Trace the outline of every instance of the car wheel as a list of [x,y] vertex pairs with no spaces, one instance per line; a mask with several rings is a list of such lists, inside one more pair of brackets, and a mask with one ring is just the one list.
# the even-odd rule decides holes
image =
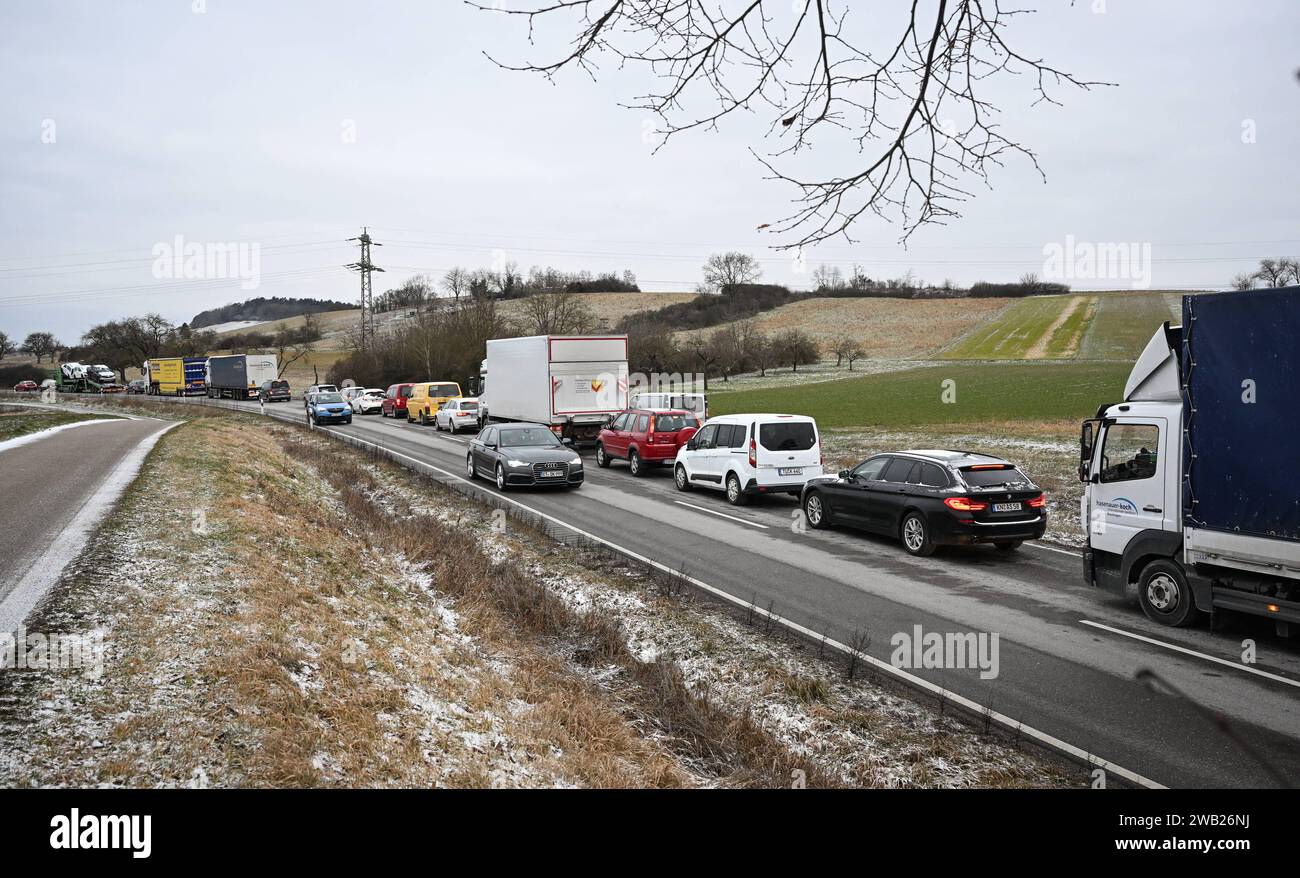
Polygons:
[[634,450],[630,450],[628,459],[629,469],[632,475],[638,477],[644,475],[645,469],[638,453]]
[[997,550],[1004,552],[1012,552],[1016,550],[1022,545],[1022,541],[1018,540],[1012,540],[1008,541],[995,541],[994,544]]
[[606,468],[610,466],[610,459],[606,453],[602,444],[597,443],[596,452],[596,461],[599,467]]
[[1139,602],[1145,615],[1151,620],[1163,625],[1173,627],[1185,627],[1195,622],[1199,614],[1197,610],[1182,567],[1172,560],[1156,560],[1147,565],[1139,578],[1138,591]]
[[822,495],[816,491],[811,491],[804,497],[803,508],[804,516],[808,524],[815,529],[820,529],[829,526],[829,513],[825,506]]
[[924,557],[933,554],[935,547],[929,538],[928,529],[922,516],[915,512],[911,512],[905,516],[900,529],[900,535],[906,551],[915,556]]
[[499,462],[496,467],[496,483],[498,490],[504,492],[507,488],[505,472],[503,467]]
[[470,480],[474,480],[477,478],[477,474],[473,458],[472,452],[467,454],[466,461],[467,475]]
[[674,478],[676,487],[680,491],[689,491],[692,487],[683,464],[677,464],[675,467]]
[[419,422],[421,426],[428,427],[428,422],[427,411],[421,411],[419,418]]
[[344,424],[350,425],[352,422],[352,417],[349,416],[344,422]]
[[726,494],[729,503],[736,506],[747,505],[749,497],[742,491],[739,478],[734,472],[728,475],[726,482]]

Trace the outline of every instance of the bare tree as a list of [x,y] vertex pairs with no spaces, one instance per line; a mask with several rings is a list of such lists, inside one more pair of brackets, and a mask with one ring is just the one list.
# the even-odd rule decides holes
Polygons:
[[1234,290],[1249,290],[1254,288],[1256,277],[1256,273],[1247,272],[1238,273],[1232,280],[1231,285]]
[[841,335],[832,340],[828,348],[830,352],[836,356],[836,368],[840,367],[845,359],[852,350],[858,344],[854,338],[848,335]]
[[1284,259],[1282,261],[1286,273],[1283,279],[1284,284],[1289,285],[1300,284],[1300,261],[1293,259]]
[[537,335],[564,334],[582,334],[594,331],[597,325],[595,314],[587,303],[582,300],[578,294],[560,292],[527,297],[522,303],[523,311],[521,318],[525,331]]
[[705,286],[714,291],[725,292],[743,284],[753,283],[761,277],[762,272],[757,259],[751,255],[735,251],[723,253],[716,253],[709,256],[703,268],[703,277]]
[[855,340],[845,353],[845,358],[848,362],[848,367],[849,371],[853,371],[853,362],[866,356],[866,352],[862,345]]
[[463,294],[469,293],[470,274],[467,270],[459,266],[455,266],[447,271],[441,281],[441,287],[458,304]]
[[776,351],[772,342],[767,335],[751,324],[751,331],[745,333],[743,343],[746,361],[758,369],[761,377],[765,377],[766,369],[771,367],[776,357]]
[[0,331],[0,360],[16,352],[17,346],[6,333]]
[[[594,77],[600,58],[611,58],[617,67],[644,68],[658,85],[628,105],[658,117],[663,143],[690,129],[715,130],[728,116],[767,107],[770,134],[778,137],[778,148],[764,156],[751,152],[773,177],[796,187],[796,208],[789,216],[760,226],[788,235],[783,247],[798,247],[842,235],[866,212],[900,223],[903,241],[922,225],[955,218],[973,183],[989,184],[989,171],[1017,154],[1042,175],[1035,152],[1004,134],[996,109],[984,93],[1019,80],[1031,88],[1035,103],[1059,103],[1049,89],[1110,84],[1083,80],[1005,42],[1012,20],[1033,10],[1003,8],[1003,0],[938,0],[900,4],[892,34],[884,33],[887,13],[874,7],[850,22],[850,12],[864,7],[844,0],[760,0],[724,5],[709,0],[535,0],[519,10],[473,2],[482,10],[526,18],[531,42],[538,19],[561,19],[572,39],[546,62],[500,65],[551,77],[572,66]],[[860,163],[822,178],[802,179],[774,166],[812,147],[818,135],[836,135],[864,152]]]
[[793,372],[797,372],[797,366],[816,362],[820,353],[818,347],[811,337],[803,331],[798,329],[788,329],[777,334],[772,341],[777,361],[791,366]]
[[50,332],[33,332],[28,335],[21,346],[21,350],[36,357],[38,365],[44,355],[49,355],[53,364],[56,353],[63,347]]
[[1259,268],[1255,273],[1255,278],[1261,281],[1268,287],[1278,287],[1286,285],[1291,274],[1290,260],[1286,259],[1265,258],[1260,260]]

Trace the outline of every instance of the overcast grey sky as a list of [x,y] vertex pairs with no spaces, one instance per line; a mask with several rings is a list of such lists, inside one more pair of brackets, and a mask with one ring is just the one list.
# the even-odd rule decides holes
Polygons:
[[[690,291],[709,252],[738,247],[763,257],[766,280],[807,287],[810,276],[755,227],[786,215],[793,192],[764,175],[746,147],[764,151],[759,120],[739,119],[716,132],[689,133],[652,156],[644,113],[619,107],[646,88],[642,75],[605,64],[598,82],[570,70],[554,86],[535,76],[498,69],[482,53],[513,61],[549,59],[540,46],[530,49],[523,23],[448,0],[377,3],[208,0],[199,14],[190,0],[6,3],[0,8],[0,150],[0,328],[12,337],[47,328],[71,344],[90,324],[154,310],[179,323],[208,307],[263,294],[356,299],[359,281],[340,266],[357,256],[343,241],[366,223],[379,241],[377,290],[452,266],[487,267],[502,254],[519,264],[636,272],[643,289]],[[1117,88],[1059,92],[1065,107],[1029,107],[1033,95],[1019,87],[997,92],[1005,131],[1038,152],[1047,184],[1024,161],[1010,161],[947,228],[922,229],[903,250],[898,227],[867,219],[853,230],[859,244],[823,244],[805,254],[806,265],[860,263],[871,277],[899,276],[909,268],[926,281],[1008,280],[1043,267],[1043,245],[1066,240],[1151,243],[1153,288],[1220,286],[1265,255],[1300,256],[1300,213],[1295,204],[1300,135],[1300,4],[1296,0],[1108,2],[1046,0],[1014,30],[1018,46],[1082,77],[1117,82]],[[261,247],[259,288],[217,279],[173,283],[155,278],[152,247],[180,236],[187,242],[254,242]],[[829,142],[804,159],[829,174],[852,171],[850,153]],[[865,34],[888,25],[856,1],[847,28]],[[544,29],[538,41],[551,45],[568,32]],[[1077,280],[1077,288],[1118,285]]]

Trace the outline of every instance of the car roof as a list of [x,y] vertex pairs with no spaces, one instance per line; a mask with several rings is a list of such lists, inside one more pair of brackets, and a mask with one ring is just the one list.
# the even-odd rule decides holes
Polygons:
[[740,414],[722,415],[709,418],[709,422],[746,423],[757,420],[770,421],[783,420],[783,421],[815,423],[815,419],[809,416],[779,413],[744,413]]
[[922,449],[891,452],[887,453],[918,458],[957,467],[986,464],[1011,464],[1003,458],[988,454],[961,450],[939,449]]

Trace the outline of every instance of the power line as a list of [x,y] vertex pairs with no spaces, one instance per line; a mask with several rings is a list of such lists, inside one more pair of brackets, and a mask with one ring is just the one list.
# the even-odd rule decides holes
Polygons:
[[364,227],[361,236],[348,239],[349,242],[358,242],[361,248],[361,259],[355,263],[350,263],[345,267],[359,272],[361,279],[361,304],[360,341],[362,350],[368,350],[374,345],[376,330],[371,274],[376,271],[382,272],[385,270],[374,265],[371,260],[371,246],[384,246],[380,243],[372,240],[368,233],[368,229]]

